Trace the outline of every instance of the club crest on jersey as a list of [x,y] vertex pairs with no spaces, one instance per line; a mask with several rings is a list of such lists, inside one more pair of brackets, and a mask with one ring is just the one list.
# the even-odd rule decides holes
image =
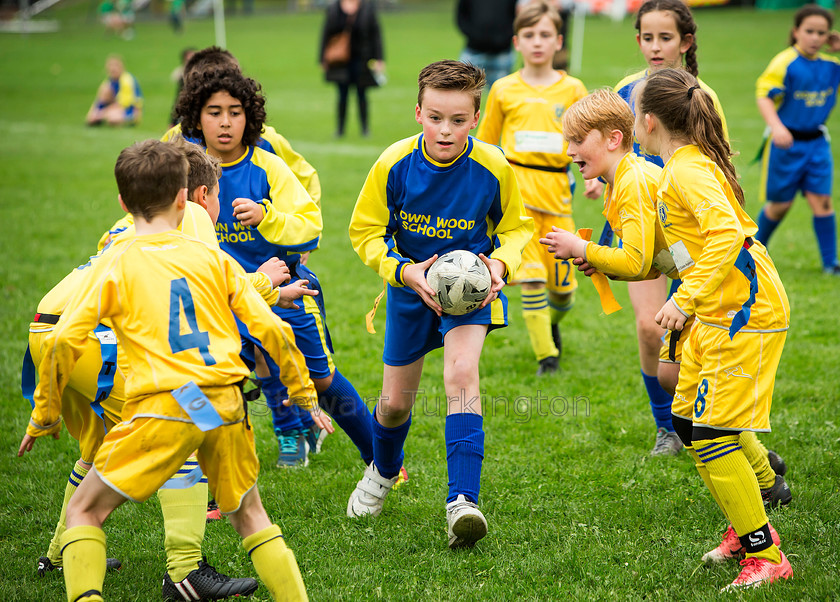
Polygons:
[[660,222],[664,228],[668,228],[671,224],[668,220],[668,210],[667,206],[664,202],[660,201],[658,204],[658,215]]
[[566,109],[565,105],[561,104],[555,104],[554,107],[555,121],[561,121]]

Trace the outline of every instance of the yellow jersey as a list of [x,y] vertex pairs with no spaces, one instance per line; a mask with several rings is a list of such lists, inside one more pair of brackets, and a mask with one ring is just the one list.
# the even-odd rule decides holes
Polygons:
[[[745,307],[749,307],[749,320],[743,328],[744,332],[786,330],[789,326],[789,302],[774,265],[762,244],[750,238],[757,233],[757,226],[741,206],[724,174],[716,164],[695,145],[687,145],[676,150],[663,168],[657,193],[658,217],[682,282],[672,297],[673,302],[687,315],[695,315],[702,323],[728,329],[737,315]],[[754,274],[747,274],[741,267],[751,256]],[[755,283],[757,287],[753,301],[751,288]]]
[[616,168],[613,185],[607,185],[604,194],[604,215],[613,230],[622,240],[622,247],[616,248],[590,243],[585,247],[585,260],[599,271],[620,280],[642,280],[649,274],[653,260],[657,253],[667,248],[664,235],[656,219],[656,198],[661,168],[629,151],[619,162]]
[[222,386],[241,382],[250,373],[240,358],[241,342],[234,315],[242,321],[280,367],[281,377],[295,403],[310,410],[317,402],[317,396],[303,357],[296,345],[291,327],[273,314],[248,281],[243,270],[231,257],[207,244],[174,231],[126,238],[116,241],[93,263],[44,344],[44,357],[39,367],[40,381],[35,391],[32,424],[56,426],[38,431],[42,436],[60,429],[61,394],[92,330],[103,321],[110,321],[130,370],[125,376],[126,403],[160,392],[171,391],[191,381],[200,387]]
[[548,86],[533,86],[525,82],[520,72],[515,72],[496,81],[490,89],[483,118],[477,132],[477,137],[484,141],[501,146],[507,159],[514,165],[526,169],[548,173],[558,184],[555,190],[547,190],[542,186],[535,186],[533,190],[526,186],[521,186],[522,201],[527,208],[565,215],[571,215],[572,187],[568,170],[571,159],[566,153],[567,143],[562,132],[562,117],[568,107],[588,94],[587,90],[580,80],[560,71],[560,80]]

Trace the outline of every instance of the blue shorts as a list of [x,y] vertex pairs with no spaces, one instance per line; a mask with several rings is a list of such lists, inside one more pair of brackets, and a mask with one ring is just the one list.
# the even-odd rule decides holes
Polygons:
[[[335,368],[332,356],[333,350],[331,339],[324,316],[323,297],[320,284],[312,271],[299,264],[293,267],[295,275],[292,280],[305,279],[310,281],[309,288],[319,290],[319,295],[315,297],[305,296],[295,301],[299,309],[286,309],[276,306],[272,307],[272,311],[291,326],[295,336],[295,342],[303,355],[312,378],[326,378],[334,372]],[[253,340],[245,336],[243,340],[242,358],[253,370]],[[280,372],[265,352],[264,357],[273,376]],[[241,322],[237,321],[241,332],[247,331]]]
[[499,292],[499,297],[487,306],[459,316],[444,314],[440,318],[425,304],[417,293],[408,287],[393,287],[389,285],[387,289],[385,338],[383,360],[387,366],[402,366],[410,364],[423,357],[431,351],[443,346],[443,339],[447,332],[457,326],[472,324],[488,324],[488,331],[507,326],[507,300],[503,293]]
[[833,180],[833,159],[829,142],[825,136],[810,140],[795,140],[790,149],[782,149],[768,141],[763,160],[762,183],[766,201],[771,202],[791,202],[796,196],[797,192],[825,195],[831,195]]

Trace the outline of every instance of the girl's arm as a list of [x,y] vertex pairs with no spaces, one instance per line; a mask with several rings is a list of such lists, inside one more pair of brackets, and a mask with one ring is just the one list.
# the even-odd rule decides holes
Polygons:
[[501,109],[501,103],[499,97],[499,88],[495,83],[491,88],[487,100],[484,113],[476,133],[476,137],[481,140],[499,146],[504,119],[504,115]]
[[790,132],[781,121],[778,114],[774,100],[768,97],[758,97],[757,102],[759,112],[770,129],[773,142],[777,147],[785,149],[791,147],[793,143],[793,137]]

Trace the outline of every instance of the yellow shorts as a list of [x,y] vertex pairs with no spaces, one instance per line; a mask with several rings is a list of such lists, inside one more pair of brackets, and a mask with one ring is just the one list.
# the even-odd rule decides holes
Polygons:
[[663,344],[660,350],[659,362],[664,363],[681,364],[682,348],[684,343],[689,337],[691,328],[695,320],[693,315],[686,322],[678,339],[674,340],[674,331],[667,331],[663,337]]
[[575,277],[576,269],[570,260],[558,260],[549,252],[547,247],[539,243],[539,239],[549,232],[553,226],[573,232],[575,231],[574,220],[570,217],[561,217],[541,212],[531,210],[526,208],[527,215],[533,218],[535,228],[534,233],[522,253],[522,262],[511,284],[530,283],[544,283],[550,291],[561,294],[567,294],[573,292],[577,287],[577,282]]
[[688,338],[684,343],[678,384],[672,406],[672,414],[692,421],[694,425],[726,430],[770,432],[769,416],[776,374],[787,332],[740,332],[730,341],[728,330],[696,322],[692,328]]
[[253,430],[248,426],[241,392],[237,386],[201,388],[223,420],[223,425],[208,431],[202,431],[194,425],[189,417],[168,391],[127,402],[123,410],[124,420],[107,433],[94,461],[97,472],[104,482],[125,497],[134,501],[145,501],[182,467],[184,463],[196,450],[200,467],[207,477],[210,490],[223,513],[231,513],[239,508],[243,497],[256,483],[259,465],[255,450]]
[[[99,339],[91,333],[83,354],[79,357],[62,396],[62,418],[71,436],[79,442],[81,460],[91,463],[102,442],[106,429],[120,422],[124,399],[124,375],[117,369],[114,375],[114,382],[110,396],[101,403],[104,414],[104,420],[98,416],[91,406],[96,397],[98,376],[102,367],[102,359]],[[38,367],[43,357],[42,346],[49,330],[29,333],[29,345],[33,363]],[[43,324],[33,323],[31,327],[43,327]]]

